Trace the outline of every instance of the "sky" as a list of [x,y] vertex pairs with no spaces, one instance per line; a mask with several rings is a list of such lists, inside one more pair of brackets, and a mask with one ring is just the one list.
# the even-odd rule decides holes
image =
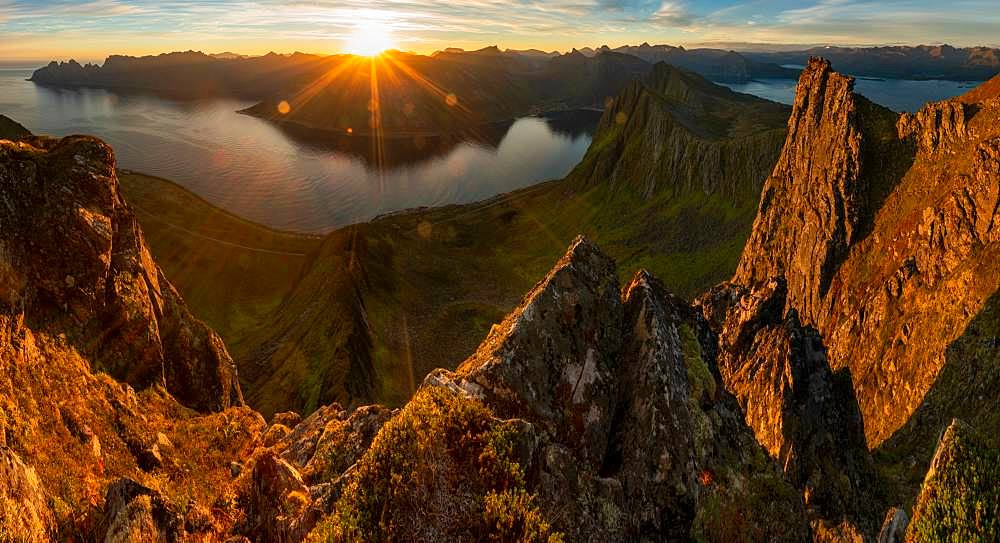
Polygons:
[[686,45],[754,43],[820,45],[952,44],[1000,46],[1000,11],[997,0],[719,0],[429,0],[185,0],[82,0],[0,0],[0,59],[8,61],[68,60],[101,61],[109,54],[141,55],[191,49],[214,53],[228,51],[246,54],[305,52],[326,54],[347,51],[353,38],[373,27],[388,33],[397,49],[427,53],[451,46],[472,49],[492,45],[514,49],[534,48],[565,51],[575,47],[648,43]]

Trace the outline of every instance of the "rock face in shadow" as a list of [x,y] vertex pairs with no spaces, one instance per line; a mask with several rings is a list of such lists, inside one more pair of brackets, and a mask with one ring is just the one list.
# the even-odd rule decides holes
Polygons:
[[4,204],[0,213],[0,312],[21,317],[30,329],[65,335],[66,340],[92,361],[94,367],[139,388],[160,384],[184,404],[202,411],[214,411],[243,403],[234,364],[220,338],[193,316],[152,259],[134,215],[120,194],[111,148],[89,137],[71,137],[60,140],[33,138],[20,143],[0,142],[0,191]]
[[621,348],[622,326],[622,307],[614,262],[586,239],[578,239],[546,278],[527,295],[522,305],[491,332],[475,354],[459,367],[463,388],[482,398],[501,416],[521,416],[544,425],[559,440],[574,446],[582,461],[594,466],[599,464],[607,447],[614,407],[612,401],[617,384],[616,357]]
[[905,423],[921,403],[945,364],[945,351],[1000,285],[997,207],[1000,188],[1000,129],[1000,104],[995,91],[976,90],[964,97],[928,105],[915,115],[898,116],[853,94],[851,79],[835,73],[827,62],[815,58],[801,75],[785,148],[762,196],[759,214],[732,283],[753,287],[776,277],[784,277],[788,286],[788,306],[797,310],[803,324],[817,328],[827,346],[829,362],[834,371],[849,367],[869,446],[880,445]]
[[787,306],[787,287],[783,279],[777,278],[753,290],[731,285],[719,287],[698,301],[704,312],[720,331],[718,366],[725,388],[735,396],[758,440],[781,467],[789,481],[802,491],[807,506],[817,525],[836,526],[845,522],[860,533],[871,534],[877,530],[873,497],[877,482],[873,462],[865,445],[863,424],[847,371],[833,374],[827,360],[826,349],[818,331],[801,323],[797,311]]

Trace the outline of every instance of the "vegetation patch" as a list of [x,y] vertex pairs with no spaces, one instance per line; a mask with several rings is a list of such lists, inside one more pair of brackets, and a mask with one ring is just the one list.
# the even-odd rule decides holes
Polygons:
[[516,426],[494,418],[490,410],[478,401],[458,396],[446,389],[427,387],[420,390],[401,412],[383,427],[361,460],[331,515],[321,522],[309,536],[312,542],[456,540],[551,542],[562,541],[561,535],[553,531],[536,506],[534,497],[526,488],[524,470],[516,455],[517,443],[524,437]]

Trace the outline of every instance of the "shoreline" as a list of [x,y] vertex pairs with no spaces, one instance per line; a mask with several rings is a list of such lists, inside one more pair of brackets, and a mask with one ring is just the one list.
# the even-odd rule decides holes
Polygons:
[[[578,108],[548,110],[536,113],[530,112],[511,118],[475,124],[455,131],[413,130],[412,131],[390,130],[385,132],[381,137],[391,140],[402,140],[416,138],[426,138],[441,139],[459,137],[481,128],[501,128],[508,127],[519,119],[530,118],[548,119],[552,115],[562,113],[603,113],[604,109],[596,107],[580,107]],[[269,116],[253,110],[256,106],[236,111],[236,113],[269,122],[275,125],[305,131],[316,135],[319,141],[322,137],[359,138],[371,139],[375,134],[369,130],[349,132],[343,129],[314,126],[300,121]]]
[[308,232],[275,228],[249,219],[215,204],[188,188],[177,182],[164,177],[145,173],[127,168],[116,168],[117,176],[134,176],[148,178],[168,185],[183,192],[216,211],[249,226],[262,229],[274,234],[297,237],[313,240],[325,238],[328,233],[321,234]]

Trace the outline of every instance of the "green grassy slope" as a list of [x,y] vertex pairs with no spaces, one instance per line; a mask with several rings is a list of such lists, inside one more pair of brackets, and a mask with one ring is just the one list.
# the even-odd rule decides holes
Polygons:
[[118,177],[126,197],[142,224],[145,235],[157,261],[197,314],[221,335],[228,344],[236,343],[243,333],[276,307],[295,283],[310,253],[319,247],[322,238],[295,233],[275,231],[221,210],[176,184],[161,178],[123,171]]
[[[400,213],[333,232],[307,259],[256,255],[261,267],[244,260],[246,268],[218,260],[191,238],[174,248],[177,236],[140,213],[155,253],[197,314],[220,328],[239,366],[248,401],[266,415],[288,409],[307,412],[335,400],[351,406],[375,401],[397,406],[408,400],[429,369],[457,366],[545,273],[578,233],[588,235],[617,260],[623,282],[641,267],[650,270],[677,294],[689,297],[731,276],[756,212],[760,187],[781,147],[784,122],[782,106],[729,92],[690,73],[659,68],[646,85],[633,88],[630,100],[605,113],[602,128],[581,166],[565,180],[545,183],[479,203]],[[633,161],[644,160],[643,177],[657,180],[652,191],[639,184],[606,182],[600,172],[635,172]],[[686,157],[608,154],[607,147],[671,149],[672,144],[699,151]],[[253,278],[245,291],[228,293],[218,285],[233,273]],[[154,194],[128,190],[128,196],[146,210],[173,206],[172,201],[146,202]],[[749,130],[734,125],[741,109],[746,113],[766,111]],[[706,137],[697,127],[705,125],[732,127]],[[636,108],[622,123],[614,119],[627,107]],[[315,241],[292,239],[301,248]],[[284,243],[278,233],[267,242]],[[743,154],[731,152],[732,148],[753,150]],[[726,160],[702,160],[726,154]],[[657,95],[671,95],[668,103]]]

